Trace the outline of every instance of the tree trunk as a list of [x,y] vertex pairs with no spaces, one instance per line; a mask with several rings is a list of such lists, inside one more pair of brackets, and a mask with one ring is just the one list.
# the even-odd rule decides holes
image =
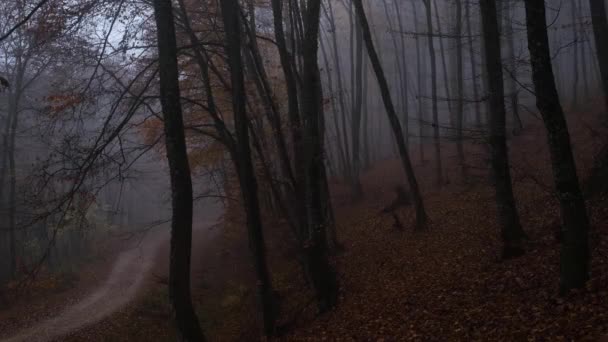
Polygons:
[[[406,142],[406,146],[408,146],[408,139],[407,126],[408,122],[407,105],[407,89],[404,67],[402,63],[405,53],[401,48],[398,43],[392,19],[391,18],[392,15],[399,15],[390,11],[387,4],[387,0],[383,0],[383,4],[388,27],[390,33],[395,55],[395,61],[397,73],[393,76],[399,80],[398,87],[397,98],[402,100],[403,117],[401,121],[404,132]],[[399,32],[403,32],[402,24],[399,28]],[[403,44],[403,34],[400,33],[401,38]],[[397,2],[394,4],[398,7]]]
[[514,135],[518,135],[523,128],[523,124],[519,112],[519,99],[517,87],[517,69],[515,53],[515,39],[512,20],[513,16],[513,8],[509,0],[504,2],[505,8],[505,15],[504,30],[508,45],[508,69],[510,73],[508,78],[509,92],[508,96],[510,100],[513,117],[516,126],[513,131]]
[[567,125],[555,84],[549,48],[549,41],[546,26],[545,5],[543,0],[530,0],[525,2],[528,43],[533,71],[533,78],[536,95],[537,106],[543,118],[547,131],[556,191],[560,202],[563,234],[561,254],[560,283],[560,291],[565,292],[571,289],[583,287],[589,276],[589,257],[588,237],[589,223],[584,200],[580,188]]
[[333,79],[332,74],[333,72],[323,39],[320,39],[320,45],[322,53],[323,58],[325,65],[328,83],[328,87],[329,93],[331,97],[332,111],[333,122],[335,130],[335,143],[338,151],[337,151],[340,161],[341,171],[344,176],[347,172],[347,167],[346,156],[342,142],[342,132],[341,132],[338,120],[338,115],[342,112],[338,112],[338,107],[335,102],[334,94],[335,94],[334,90]]
[[[450,120],[450,125],[454,124],[453,123],[453,117],[450,88],[449,73],[447,66],[446,55],[443,32],[439,15],[437,0],[428,0],[433,2],[434,12],[435,19],[437,23],[437,34],[440,47],[440,51],[441,59],[443,74],[444,88],[447,106]],[[429,32],[430,35],[434,35],[434,32]],[[430,12],[430,6],[429,9]]]
[[420,229],[426,226],[427,218],[421,194],[419,190],[418,185],[405,143],[401,126],[392,101],[388,84],[378,56],[374,46],[369,26],[361,0],[353,0],[356,12],[361,24],[363,32],[363,38],[365,42],[370,60],[376,76],[391,127],[395,136],[395,140],[398,147],[401,159],[404,169],[413,197],[416,210],[417,226]]
[[455,46],[456,52],[457,84],[456,115],[457,145],[458,160],[461,167],[461,176],[463,181],[467,182],[467,170],[463,142],[464,105],[464,85],[463,64],[462,31],[462,4],[461,0],[456,0],[456,29],[455,35],[456,42]]
[[305,141],[306,201],[308,224],[308,240],[305,246],[305,252],[308,265],[311,269],[311,274],[320,311],[326,311],[332,308],[337,304],[338,288],[336,274],[328,259],[326,228],[326,219],[323,196],[324,180],[323,140],[320,135],[322,130],[322,94],[318,64],[318,44],[320,17],[320,0],[309,0],[304,22],[302,89],[302,111],[304,128],[306,135]]
[[[408,78],[406,45],[405,41],[404,34],[400,34],[400,39],[401,47],[400,53],[401,57],[402,87],[403,109],[403,117],[402,126],[404,131],[406,147],[407,145],[409,148],[409,95]],[[397,21],[400,32],[404,32],[405,30],[402,19],[401,14],[400,1],[394,1],[395,13],[397,17]]]
[[[417,69],[417,81],[418,93],[417,97],[418,103],[417,113],[418,119],[419,148],[420,160],[421,164],[425,162],[423,141],[424,137],[424,114],[425,110],[424,101],[424,92],[426,92],[426,85],[424,81],[425,79],[422,74],[422,69],[426,70],[426,63],[423,69],[423,61],[421,57],[422,53],[420,43],[420,37],[417,35],[415,37]],[[418,35],[418,27],[417,4],[416,0],[411,2],[414,16],[414,30]]]
[[608,23],[605,4],[604,0],[589,0],[595,44],[601,79],[602,88],[604,93],[605,109],[608,113],[608,46],[607,42],[608,38]]
[[[587,48],[588,42],[586,38],[587,37],[586,26],[583,20],[578,27],[581,34],[584,38],[581,42],[581,46],[580,50],[581,54],[581,61],[583,88],[583,94],[582,99],[585,103],[588,98],[590,93],[589,86],[589,81],[588,68]],[[583,0],[578,0],[578,18],[583,12]]]
[[362,75],[363,53],[362,33],[359,21],[355,18],[354,22],[355,30],[355,44],[354,85],[352,119],[351,133],[352,141],[352,167],[351,176],[352,188],[354,197],[357,198],[362,195],[362,188],[360,180],[361,157],[360,140],[362,109],[362,85],[363,79]]
[[297,80],[295,66],[288,50],[283,25],[283,8],[281,0],[272,0],[273,20],[276,40],[287,90],[288,112],[290,123],[290,127],[293,144],[294,166],[296,181],[295,193],[299,228],[297,237],[301,242],[305,239],[307,222],[306,224],[305,191],[304,187],[305,182],[304,163],[302,154],[303,144],[299,102]]
[[432,114],[433,115],[432,119],[434,146],[436,169],[436,183],[439,187],[443,184],[441,152],[439,121],[437,91],[437,79],[436,56],[433,41],[433,29],[431,7],[431,0],[423,0],[423,2],[426,7],[427,28],[428,40],[428,46],[430,58],[431,70],[431,80]]
[[170,268],[169,291],[179,341],[205,341],[204,336],[192,304],[190,284],[190,273],[192,234],[192,217],[193,211],[192,184],[183,124],[182,111],[180,101],[179,76],[177,57],[177,49],[172,6],[170,0],[154,0],[154,9],[157,28],[161,103],[163,112],[167,160],[169,164],[172,194],[172,216],[170,250]]
[[350,148],[348,142],[348,136],[346,133],[346,105],[344,97],[344,88],[342,76],[342,63],[340,63],[340,57],[336,29],[334,14],[332,4],[331,6],[332,1],[327,1],[328,9],[327,10],[331,33],[333,53],[338,85],[338,99],[340,106],[340,112],[342,120],[343,136],[337,139],[343,138],[344,151],[345,151],[347,164],[344,164],[345,170],[350,170],[350,153],[348,152]]
[[487,73],[488,77],[490,111],[489,115],[490,123],[490,135],[492,167],[494,175],[497,209],[498,207],[498,222],[500,226],[503,243],[503,258],[509,258],[523,254],[521,243],[525,235],[521,227],[513,193],[509,165],[508,149],[506,142],[506,112],[505,108],[500,41],[498,23],[495,0],[480,0]]
[[363,137],[363,163],[362,167],[365,171],[370,167],[371,163],[370,149],[369,144],[370,126],[370,115],[368,103],[369,99],[368,92],[368,77],[369,79],[368,64],[369,66],[368,60],[364,57],[363,64],[363,90],[362,97],[363,121],[362,131]]
[[576,25],[578,9],[577,10],[576,0],[570,0],[570,4],[572,27],[573,40],[574,44],[573,47],[572,72],[573,78],[572,85],[572,89],[571,108],[575,110],[578,105],[578,99],[579,77],[578,71],[579,59],[578,61],[579,53],[579,38],[578,31],[579,27]]
[[226,0],[221,2],[222,15],[224,26],[226,48],[230,69],[232,92],[232,106],[233,110],[236,141],[236,159],[234,160],[237,171],[247,219],[249,242],[257,278],[258,293],[262,306],[264,331],[268,336],[273,333],[277,314],[273,290],[267,265],[265,244],[260,213],[257,184],[251,156],[248,121],[246,110],[246,96],[244,82],[243,64],[241,57],[241,33],[242,29],[240,11],[238,0]]
[[472,34],[472,29],[470,7],[470,1],[466,1],[465,6],[465,15],[467,22],[467,34],[468,38],[469,52],[471,72],[471,79],[473,91],[473,99],[475,107],[475,123],[478,129],[482,126],[481,119],[479,87],[477,80],[477,65],[475,59],[474,42]]

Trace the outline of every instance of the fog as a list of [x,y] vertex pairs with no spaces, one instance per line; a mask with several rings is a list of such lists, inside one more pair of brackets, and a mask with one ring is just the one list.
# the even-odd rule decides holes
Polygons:
[[[25,302],[52,303],[53,290],[33,296],[45,281],[72,279],[65,294],[89,286],[87,294],[52,321],[38,318],[32,323],[15,323],[21,329],[0,328],[0,336],[17,340],[52,340],[108,318],[160,283],[181,340],[196,341],[203,337],[200,320],[231,320],[197,302],[209,294],[196,285],[197,270],[211,278],[209,289],[219,288],[222,309],[236,296],[257,298],[232,311],[256,311],[255,328],[239,323],[239,336],[274,336],[282,333],[302,337],[299,325],[280,315],[278,303],[302,284],[322,314],[335,309],[351,293],[340,286],[348,253],[368,241],[355,230],[369,216],[380,225],[421,232],[436,224],[436,210],[455,205],[438,196],[469,191],[492,194],[494,229],[486,233],[498,241],[497,254],[506,259],[524,254],[529,211],[520,215],[523,178],[554,194],[555,225],[564,227],[563,251],[578,250],[561,260],[560,291],[582,287],[588,278],[587,242],[588,221],[581,186],[588,175],[597,176],[603,157],[596,146],[604,135],[595,115],[603,113],[608,83],[608,67],[602,57],[608,51],[594,42],[605,42],[607,31],[603,0],[538,1],[392,0],[215,1],[167,0],[4,0],[0,6],[0,309],[8,315]],[[525,140],[547,145],[542,155],[551,174],[524,174]],[[219,259],[204,265],[191,255],[208,251]],[[215,323],[211,329],[214,340],[232,340]],[[595,138],[579,138],[578,119]],[[87,315],[97,307],[105,307],[88,320],[75,318]],[[591,145],[595,154],[588,158],[582,148]],[[299,317],[290,306],[280,314]],[[56,333],[50,332],[56,323],[68,327]],[[283,261],[290,272],[276,271]],[[139,248],[143,256],[139,260],[132,251]],[[225,292],[237,285],[238,295]],[[100,333],[94,340],[113,339]],[[100,279],[86,278],[89,270]]]

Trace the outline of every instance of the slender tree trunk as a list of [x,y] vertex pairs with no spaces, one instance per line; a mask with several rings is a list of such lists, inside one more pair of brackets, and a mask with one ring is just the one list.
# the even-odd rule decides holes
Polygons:
[[190,285],[190,269],[191,257],[193,204],[192,200],[192,184],[183,124],[180,96],[176,38],[171,0],[154,0],[154,9],[157,28],[161,101],[164,119],[166,151],[170,172],[172,195],[172,217],[170,251],[170,268],[169,291],[179,341],[205,341],[204,336],[192,304]]
[[365,57],[363,60],[363,92],[362,96],[363,124],[362,128],[363,140],[363,169],[366,170],[370,167],[371,161],[369,142],[370,129],[369,124],[370,120],[370,116],[368,102],[368,82],[369,74],[368,65],[368,61]]
[[516,80],[517,80],[517,69],[515,53],[515,38],[512,19],[514,10],[510,1],[504,1],[505,9],[505,19],[504,26],[505,34],[508,46],[508,69],[510,73],[508,78],[509,92],[508,96],[511,103],[511,108],[516,127],[514,129],[514,135],[518,135],[523,128],[523,124],[519,112],[519,99]]
[[572,83],[571,105],[574,110],[578,105],[578,99],[579,77],[578,69],[579,63],[578,56],[579,58],[579,36],[578,31],[579,27],[576,25],[578,9],[577,10],[576,0],[570,0],[571,13],[572,29],[573,38],[574,46],[573,46],[572,73],[573,78]]
[[362,109],[362,99],[363,95],[362,91],[363,75],[362,76],[363,68],[363,49],[362,34],[359,20],[355,20],[355,62],[354,66],[355,70],[354,77],[354,93],[353,104],[351,133],[353,150],[352,153],[352,187],[355,198],[360,197],[362,193],[362,188],[360,180],[361,157],[360,140]]
[[288,113],[293,144],[294,167],[296,180],[296,185],[295,192],[299,229],[298,239],[302,242],[305,238],[307,225],[306,220],[305,195],[305,183],[304,160],[301,152],[303,148],[303,141],[300,114],[300,107],[298,95],[298,90],[295,66],[287,48],[287,46],[283,24],[283,1],[279,0],[272,0],[274,30],[287,91],[288,109]]
[[250,58],[254,67],[256,82],[261,97],[265,105],[269,121],[273,130],[273,134],[280,162],[284,176],[289,180],[291,186],[295,188],[296,184],[296,180],[292,169],[285,138],[283,131],[283,125],[277,104],[276,104],[268,76],[266,72],[257,42],[256,33],[255,12],[253,0],[249,0],[249,16],[252,18],[249,27],[247,31],[249,40]]
[[[453,125],[453,109],[452,107],[449,76],[449,71],[447,67],[446,54],[444,42],[443,32],[438,9],[437,0],[428,0],[433,2],[434,11],[435,19],[437,23],[437,34],[440,47],[440,51],[443,74],[444,88],[449,115],[450,121],[450,125]],[[433,32],[429,32],[429,34],[433,35]],[[431,10],[429,6],[429,11]]]
[[[17,251],[16,222],[17,206],[16,177],[17,177],[15,160],[16,142],[16,137],[18,125],[21,99],[23,95],[23,85],[27,61],[25,62],[22,56],[17,56],[16,61],[17,65],[15,75],[15,81],[13,85],[14,90],[9,93],[8,113],[9,119],[7,124],[8,132],[8,138],[6,150],[6,156],[8,164],[9,189],[8,198],[8,215],[9,261],[9,274],[12,279],[16,278],[17,274]],[[2,188],[4,180],[0,178],[0,196],[2,196]]]
[[608,46],[607,42],[608,38],[608,22],[606,12],[606,8],[604,0],[589,0],[595,44],[601,79],[601,83],[604,91],[605,109],[608,113]]
[[[425,162],[423,141],[424,137],[424,114],[425,110],[424,101],[424,97],[426,90],[426,85],[424,82],[424,78],[422,74],[422,69],[426,70],[426,63],[423,69],[423,62],[421,58],[422,52],[420,44],[420,37],[416,35],[415,39],[416,51],[417,81],[418,93],[417,97],[418,103],[417,113],[418,117],[419,151],[421,164]],[[417,1],[411,1],[414,18],[414,30],[418,35]]]
[[471,19],[470,5],[470,1],[465,1],[465,15],[467,22],[467,34],[468,38],[469,52],[471,72],[471,79],[473,91],[473,98],[475,109],[475,122],[477,127],[479,128],[482,126],[480,105],[479,86],[477,80],[477,66],[475,58],[474,44],[472,28]]
[[[589,78],[587,65],[588,61],[587,54],[587,47],[588,43],[585,23],[581,21],[581,23],[578,27],[579,31],[583,37],[580,50],[582,63],[581,62],[583,85],[583,93],[582,100],[586,102],[588,98],[590,93],[589,84]],[[583,12],[583,0],[578,0],[578,18]]]
[[303,60],[302,83],[302,110],[304,127],[306,134],[305,144],[306,176],[306,204],[309,230],[305,250],[308,265],[311,269],[312,280],[316,293],[319,308],[322,312],[331,309],[337,304],[338,288],[336,274],[328,259],[325,210],[323,197],[324,191],[324,169],[322,129],[322,93],[318,63],[318,45],[320,14],[320,0],[309,0],[304,22]]
[[348,138],[346,131],[346,108],[344,96],[344,88],[343,84],[341,59],[340,58],[335,21],[333,10],[332,1],[328,0],[328,17],[330,25],[333,51],[334,62],[336,70],[338,91],[338,96],[343,129],[343,137],[342,135],[344,149],[346,156],[347,165],[345,163],[345,170],[350,170],[350,162]]
[[341,133],[338,120],[338,116],[340,113],[336,104],[336,100],[333,95],[335,94],[334,90],[333,79],[332,74],[333,72],[323,39],[320,39],[320,45],[322,54],[326,68],[327,77],[328,81],[328,87],[329,93],[331,97],[331,102],[333,110],[332,116],[336,134],[335,141],[337,148],[338,155],[340,159],[340,163],[342,174],[344,176],[347,172],[347,165],[346,156],[342,142],[342,131]]
[[[408,78],[406,45],[405,41],[404,34],[400,34],[400,40],[401,46],[400,46],[402,81],[403,114],[403,118],[402,125],[404,131],[406,147],[407,145],[409,148],[409,95]],[[399,1],[394,1],[395,13],[396,13],[398,25],[400,32],[404,32],[405,30],[402,19],[401,14],[401,9]]]
[[525,235],[521,227],[513,193],[509,165],[508,149],[506,142],[506,131],[505,127],[506,117],[500,43],[496,5],[495,0],[480,0],[483,31],[487,73],[489,80],[490,111],[489,115],[490,123],[490,134],[492,167],[495,181],[496,199],[498,211],[498,222],[500,226],[503,243],[503,259],[517,256],[523,253],[521,242]]
[[[395,55],[395,61],[397,73],[392,76],[398,79],[398,93],[397,99],[402,100],[403,118],[401,121],[402,125],[402,129],[405,132],[406,146],[408,145],[407,131],[406,127],[408,123],[407,104],[407,90],[406,79],[404,79],[405,71],[403,63],[402,65],[403,56],[405,55],[404,51],[400,51],[400,47],[397,40],[393,22],[391,18],[395,13],[390,11],[386,0],[383,0],[383,4],[388,27],[390,33]],[[403,28],[399,27],[399,32],[403,32]],[[403,34],[399,34],[401,37],[403,40]]]
[[16,239],[16,211],[17,207],[16,190],[16,176],[15,153],[15,140],[17,117],[16,113],[15,113],[12,124],[11,133],[11,144],[8,151],[9,175],[9,185],[8,208],[8,217],[9,249],[9,274],[12,279],[16,278],[17,274],[17,262]]
[[[561,56],[558,52],[561,45],[561,36],[557,32],[553,32],[553,42],[552,47],[556,53],[552,56],[554,57],[552,61],[553,67],[555,70],[554,77],[556,84],[556,88],[558,92],[558,95],[564,91],[563,82],[564,78],[561,72]],[[550,48],[551,50],[551,45]]]
[[222,15],[224,26],[227,53],[230,69],[232,92],[232,106],[234,114],[234,120],[236,140],[236,156],[235,165],[237,169],[247,220],[249,242],[257,278],[258,295],[261,301],[265,334],[269,335],[273,334],[275,321],[277,316],[273,290],[267,265],[265,244],[260,213],[257,182],[251,156],[248,121],[246,110],[246,96],[244,82],[243,63],[241,57],[241,33],[242,29],[240,11],[238,0],[226,0],[221,2]]
[[558,197],[560,201],[563,234],[561,256],[560,283],[560,291],[565,292],[571,289],[583,287],[589,276],[589,256],[588,237],[589,223],[584,200],[580,188],[566,120],[560,103],[554,79],[549,47],[549,41],[546,26],[545,5],[543,0],[527,0],[525,4],[528,41],[533,71],[533,78],[536,95],[537,106],[543,118],[547,132],[555,184]]
[[461,166],[461,175],[463,180],[467,181],[467,170],[463,142],[464,105],[464,82],[463,67],[462,26],[462,0],[456,0],[456,27],[455,38],[456,42],[455,46],[456,52],[457,84],[456,105],[457,103],[456,113],[457,147],[458,159]]
[[422,0],[426,7],[427,28],[428,40],[428,46],[430,58],[431,70],[431,83],[432,111],[433,119],[432,119],[434,146],[436,169],[436,183],[439,187],[443,184],[441,150],[439,120],[437,92],[437,81],[436,56],[434,46],[432,17],[431,8],[431,0]]
[[369,26],[361,0],[353,0],[356,12],[361,24],[363,31],[363,38],[365,42],[370,60],[376,76],[391,127],[393,131],[403,166],[413,197],[416,209],[417,227],[421,228],[425,227],[427,219],[423,201],[409,156],[405,143],[401,126],[392,101],[388,84],[378,56],[374,46]]

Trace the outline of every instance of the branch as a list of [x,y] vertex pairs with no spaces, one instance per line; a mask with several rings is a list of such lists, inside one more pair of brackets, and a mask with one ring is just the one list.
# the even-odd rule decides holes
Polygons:
[[30,12],[27,16],[15,25],[7,32],[1,36],[0,37],[0,42],[4,41],[7,38],[16,30],[27,22],[44,4],[48,2],[48,0],[41,0]]

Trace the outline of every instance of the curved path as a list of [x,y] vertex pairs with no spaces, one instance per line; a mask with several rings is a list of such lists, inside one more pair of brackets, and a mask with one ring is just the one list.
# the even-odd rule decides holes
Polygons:
[[[169,231],[165,226],[146,234],[136,245],[122,252],[117,258],[106,280],[97,288],[73,305],[59,312],[57,316],[40,322],[23,330],[3,341],[7,342],[36,341],[51,341],[86,326],[97,322],[120,309],[133,300],[142,288],[144,281],[154,268],[159,251],[169,240]],[[198,232],[206,235],[215,233],[208,229],[213,226],[218,220],[222,211],[220,206],[212,204],[205,208],[204,212],[208,213],[203,221],[197,221],[195,216],[195,231],[208,230],[207,232]]]

